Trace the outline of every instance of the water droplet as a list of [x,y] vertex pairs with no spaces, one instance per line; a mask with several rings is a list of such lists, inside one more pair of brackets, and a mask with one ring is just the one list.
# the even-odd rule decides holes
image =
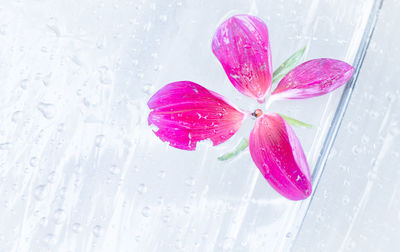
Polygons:
[[164,202],[164,198],[161,196],[160,195],[157,199],[157,203],[158,205],[162,205]]
[[154,94],[155,88],[150,84],[148,83],[144,85],[142,89],[142,91],[146,94],[151,95],[153,92]]
[[23,117],[23,113],[20,111],[16,111],[12,114],[11,118],[12,122],[16,123],[20,121],[21,121],[22,117]]
[[137,191],[139,194],[143,194],[147,192],[147,186],[146,188],[145,184],[140,184],[137,189]]
[[159,71],[164,67],[161,65],[155,65],[153,69],[155,70],[153,71]]
[[138,73],[137,72],[137,76],[139,79],[143,79],[144,77],[144,73],[140,73],[142,72]]
[[369,143],[370,140],[369,136],[365,135],[363,135],[361,141],[361,143],[365,145]]
[[34,157],[33,156],[30,160],[30,164],[32,167],[36,167],[38,164],[38,158]]
[[110,72],[107,66],[101,66],[99,69],[99,79],[102,84],[111,84],[112,82],[112,77]]
[[150,215],[150,208],[146,206],[146,208],[145,206],[142,210],[142,215],[145,217],[149,217]]
[[99,225],[96,225],[93,229],[93,234],[97,237],[98,237],[102,236],[103,232],[103,228]]
[[50,234],[47,234],[44,238],[44,242],[49,245],[54,245],[56,242],[56,238],[54,234],[48,233]]
[[7,25],[3,24],[5,25],[1,25],[0,28],[0,34],[2,35],[6,35],[7,33]]
[[222,248],[223,246],[223,251],[231,251],[233,249],[234,243],[234,239],[229,237],[226,237],[223,242]]
[[385,95],[385,98],[390,102],[392,102],[397,98],[395,93],[391,92],[387,92]]
[[349,245],[348,243],[348,247],[350,250],[354,250],[354,249],[356,246],[356,242],[354,241],[350,241]]
[[157,132],[159,129],[156,125],[152,124],[148,127],[154,132]]
[[80,233],[82,231],[82,227],[80,223],[74,223],[72,226],[72,231],[76,233]]
[[45,103],[42,102],[37,105],[37,108],[42,114],[46,119],[51,119],[55,116],[56,112],[56,108],[53,104]]
[[183,245],[182,241],[178,239],[177,241],[176,239],[175,246],[178,250],[179,249],[183,249]]
[[27,89],[29,80],[28,79],[24,79],[22,80],[21,80],[19,84],[22,89]]
[[344,195],[342,201],[344,205],[347,205],[350,201],[350,200],[349,196],[345,195],[345,197]]
[[54,32],[57,37],[61,36],[60,35],[60,31],[58,27],[58,23],[56,18],[52,17],[48,20],[47,25],[47,27],[52,31]]
[[114,174],[115,175],[119,174],[121,170],[120,169],[118,166],[114,165],[112,165],[110,169],[110,173]]
[[64,123],[60,123],[57,127],[57,131],[61,133],[62,132],[65,130],[65,126]]
[[49,174],[48,178],[48,182],[52,184],[53,183],[55,182],[55,174],[56,176],[55,171],[51,171]]
[[143,25],[143,30],[146,31],[150,31],[151,27],[152,27],[152,23],[150,22],[147,23]]
[[46,194],[46,185],[41,185],[37,186],[34,190],[34,197],[38,200],[43,200],[45,198]]
[[11,148],[11,143],[7,142],[3,143],[1,143],[0,146],[0,150],[7,150]]
[[104,142],[104,135],[97,135],[95,139],[95,145],[99,148],[103,146]]
[[106,41],[105,37],[102,37],[101,39],[100,37],[96,43],[96,45],[98,49],[102,49],[106,47]]
[[162,219],[164,223],[168,223],[170,220],[170,219],[169,215],[164,215],[162,218]]
[[190,212],[190,206],[185,206],[183,209],[184,213],[189,214]]
[[193,177],[189,177],[185,180],[185,184],[188,186],[192,186],[195,185],[195,179]]
[[289,231],[286,235],[286,238],[290,238],[292,235],[291,231],[290,233]]
[[376,172],[372,171],[369,171],[367,174],[368,179],[371,180],[376,180],[377,179],[377,175]]
[[52,75],[52,73],[50,73],[46,75],[41,78],[43,85],[47,87],[48,85],[49,87],[51,77]]
[[360,146],[356,145],[354,145],[352,149],[352,153],[355,155],[357,155],[361,153],[362,152],[362,148]]
[[347,128],[348,132],[352,134],[353,133],[354,133],[358,130],[358,126],[352,122],[349,122],[347,126]]
[[166,174],[167,173],[163,170],[160,170],[158,174],[158,177],[162,179],[165,178]]
[[46,217],[42,217],[40,220],[40,224],[43,226],[46,226],[48,223],[48,219]]
[[323,190],[323,196],[325,199],[328,198],[329,194],[328,195],[328,190],[324,189],[326,190]]
[[381,114],[377,111],[371,110],[369,114],[370,114],[371,119],[377,119],[380,115]]
[[389,127],[389,133],[391,136],[395,136],[400,135],[400,126],[398,122],[396,121],[394,122],[392,122]]
[[57,209],[54,214],[54,220],[55,224],[61,224],[65,221],[66,217],[66,214],[64,210],[62,209]]

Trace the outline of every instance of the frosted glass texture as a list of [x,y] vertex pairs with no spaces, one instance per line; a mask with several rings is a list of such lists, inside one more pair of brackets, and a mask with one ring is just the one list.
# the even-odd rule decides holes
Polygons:
[[[303,206],[309,202],[291,202],[278,195],[261,176],[247,151],[230,162],[217,161],[217,157],[229,150],[249,133],[254,121],[249,120],[233,138],[218,147],[210,147],[208,143],[200,144],[196,152],[187,152],[171,148],[157,138],[147,125],[147,101],[155,91],[171,81],[191,80],[223,95],[235,104],[245,109],[256,109],[258,105],[235,90],[229,82],[221,66],[211,51],[211,39],[216,28],[224,19],[234,14],[247,13],[259,16],[269,27],[274,68],[298,49],[307,44],[306,58],[329,57],[352,63],[363,39],[363,35],[373,4],[373,0],[305,1],[137,1],[118,1],[18,0],[0,2],[0,78],[2,82],[0,96],[0,221],[0,251],[285,251],[290,247],[298,229],[297,220],[304,218]],[[343,89],[339,89],[333,94],[303,101],[284,101],[272,104],[268,111],[281,112],[313,124],[313,129],[294,128],[303,145],[310,167],[314,169]]]
[[400,56],[400,37],[397,32],[400,21],[400,1],[384,1],[382,8],[352,99],[328,162],[324,174],[292,251],[398,251],[400,247],[400,182],[400,171],[399,167],[400,153],[400,85],[399,68],[398,60]]

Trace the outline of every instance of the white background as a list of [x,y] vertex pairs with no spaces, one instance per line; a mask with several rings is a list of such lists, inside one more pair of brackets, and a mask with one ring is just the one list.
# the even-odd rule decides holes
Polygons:
[[[233,147],[242,137],[249,134],[253,121],[248,120],[235,137],[217,148],[201,143],[196,152],[186,152],[171,148],[154,136],[147,124],[147,101],[154,92],[171,81],[191,80],[219,93],[242,108],[255,109],[257,104],[234,89],[211,51],[211,39],[217,25],[232,14],[251,13],[263,19],[269,27],[274,67],[296,50],[307,44],[306,59],[330,57],[352,62],[358,49],[373,1],[298,1],[153,1],[125,0],[81,1],[18,0],[0,2],[0,251],[278,251],[287,249],[286,243],[293,244],[293,251],[395,251],[399,246],[400,199],[399,134],[399,38],[397,29],[400,7],[398,1],[386,1],[347,114],[305,221],[298,235],[292,220],[303,216],[298,210],[300,204],[286,200],[271,189],[252,162],[248,152],[229,162],[220,162],[216,158]],[[342,89],[333,94],[308,100],[279,102],[270,108],[313,124],[314,129],[295,128],[313,170]]]

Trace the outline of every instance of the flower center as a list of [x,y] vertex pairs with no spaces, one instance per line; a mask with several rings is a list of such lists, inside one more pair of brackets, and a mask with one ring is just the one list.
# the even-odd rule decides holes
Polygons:
[[256,109],[251,115],[255,117],[256,118],[260,117],[263,113],[261,109]]

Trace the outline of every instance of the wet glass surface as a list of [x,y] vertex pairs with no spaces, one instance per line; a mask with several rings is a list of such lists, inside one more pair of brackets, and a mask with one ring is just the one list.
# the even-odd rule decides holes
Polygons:
[[[218,25],[230,15],[248,13],[258,16],[267,23],[271,42],[273,67],[277,67],[295,51],[306,45],[305,59],[329,57],[355,64],[357,53],[365,40],[364,34],[374,5],[374,1],[200,1],[55,1],[44,0],[26,1],[0,2],[0,78],[2,82],[0,96],[0,221],[0,251],[287,251],[291,246],[308,251],[313,245],[315,214],[322,212],[320,204],[336,204],[338,198],[355,208],[358,197],[344,192],[346,185],[332,189],[346,172],[359,165],[363,155],[374,156],[384,147],[375,147],[368,152],[367,146],[379,140],[383,133],[376,135],[376,130],[398,135],[391,125],[397,123],[395,108],[399,92],[382,91],[380,100],[373,97],[374,83],[381,80],[382,74],[361,75],[360,80],[368,83],[350,104],[357,119],[344,121],[342,131],[352,135],[340,135],[328,161],[327,172],[344,172],[322,178],[299,237],[298,231],[309,201],[299,202],[289,201],[277,194],[262,177],[247,151],[229,161],[221,162],[216,158],[231,149],[248,135],[255,121],[248,120],[234,137],[222,145],[211,147],[207,142],[198,144],[198,150],[193,152],[177,150],[160,141],[147,125],[147,100],[160,88],[171,81],[190,80],[219,93],[242,109],[253,110],[260,106],[233,88],[211,50],[211,39]],[[283,113],[314,125],[312,129],[294,128],[302,144],[312,171],[322,168],[316,165],[343,92],[343,87],[331,94],[307,100],[275,102],[267,110]],[[385,49],[387,41],[381,38],[372,43],[372,52],[380,61],[379,65],[369,55],[369,66],[389,73],[383,80],[387,85],[398,78],[383,66],[391,52]],[[365,131],[361,130],[367,122],[362,116],[366,103],[369,107],[368,115],[378,122]],[[383,36],[396,28],[388,17],[380,31]],[[322,246],[333,246],[323,236],[330,225],[320,225]],[[373,166],[366,166],[364,174],[374,173]],[[356,196],[358,182],[350,182]],[[322,197],[326,190],[337,196]],[[390,103],[393,111],[384,116]],[[348,237],[343,246],[354,243]],[[396,160],[396,153],[385,152]],[[338,224],[345,221],[337,216]],[[395,15],[388,10],[385,15]]]

